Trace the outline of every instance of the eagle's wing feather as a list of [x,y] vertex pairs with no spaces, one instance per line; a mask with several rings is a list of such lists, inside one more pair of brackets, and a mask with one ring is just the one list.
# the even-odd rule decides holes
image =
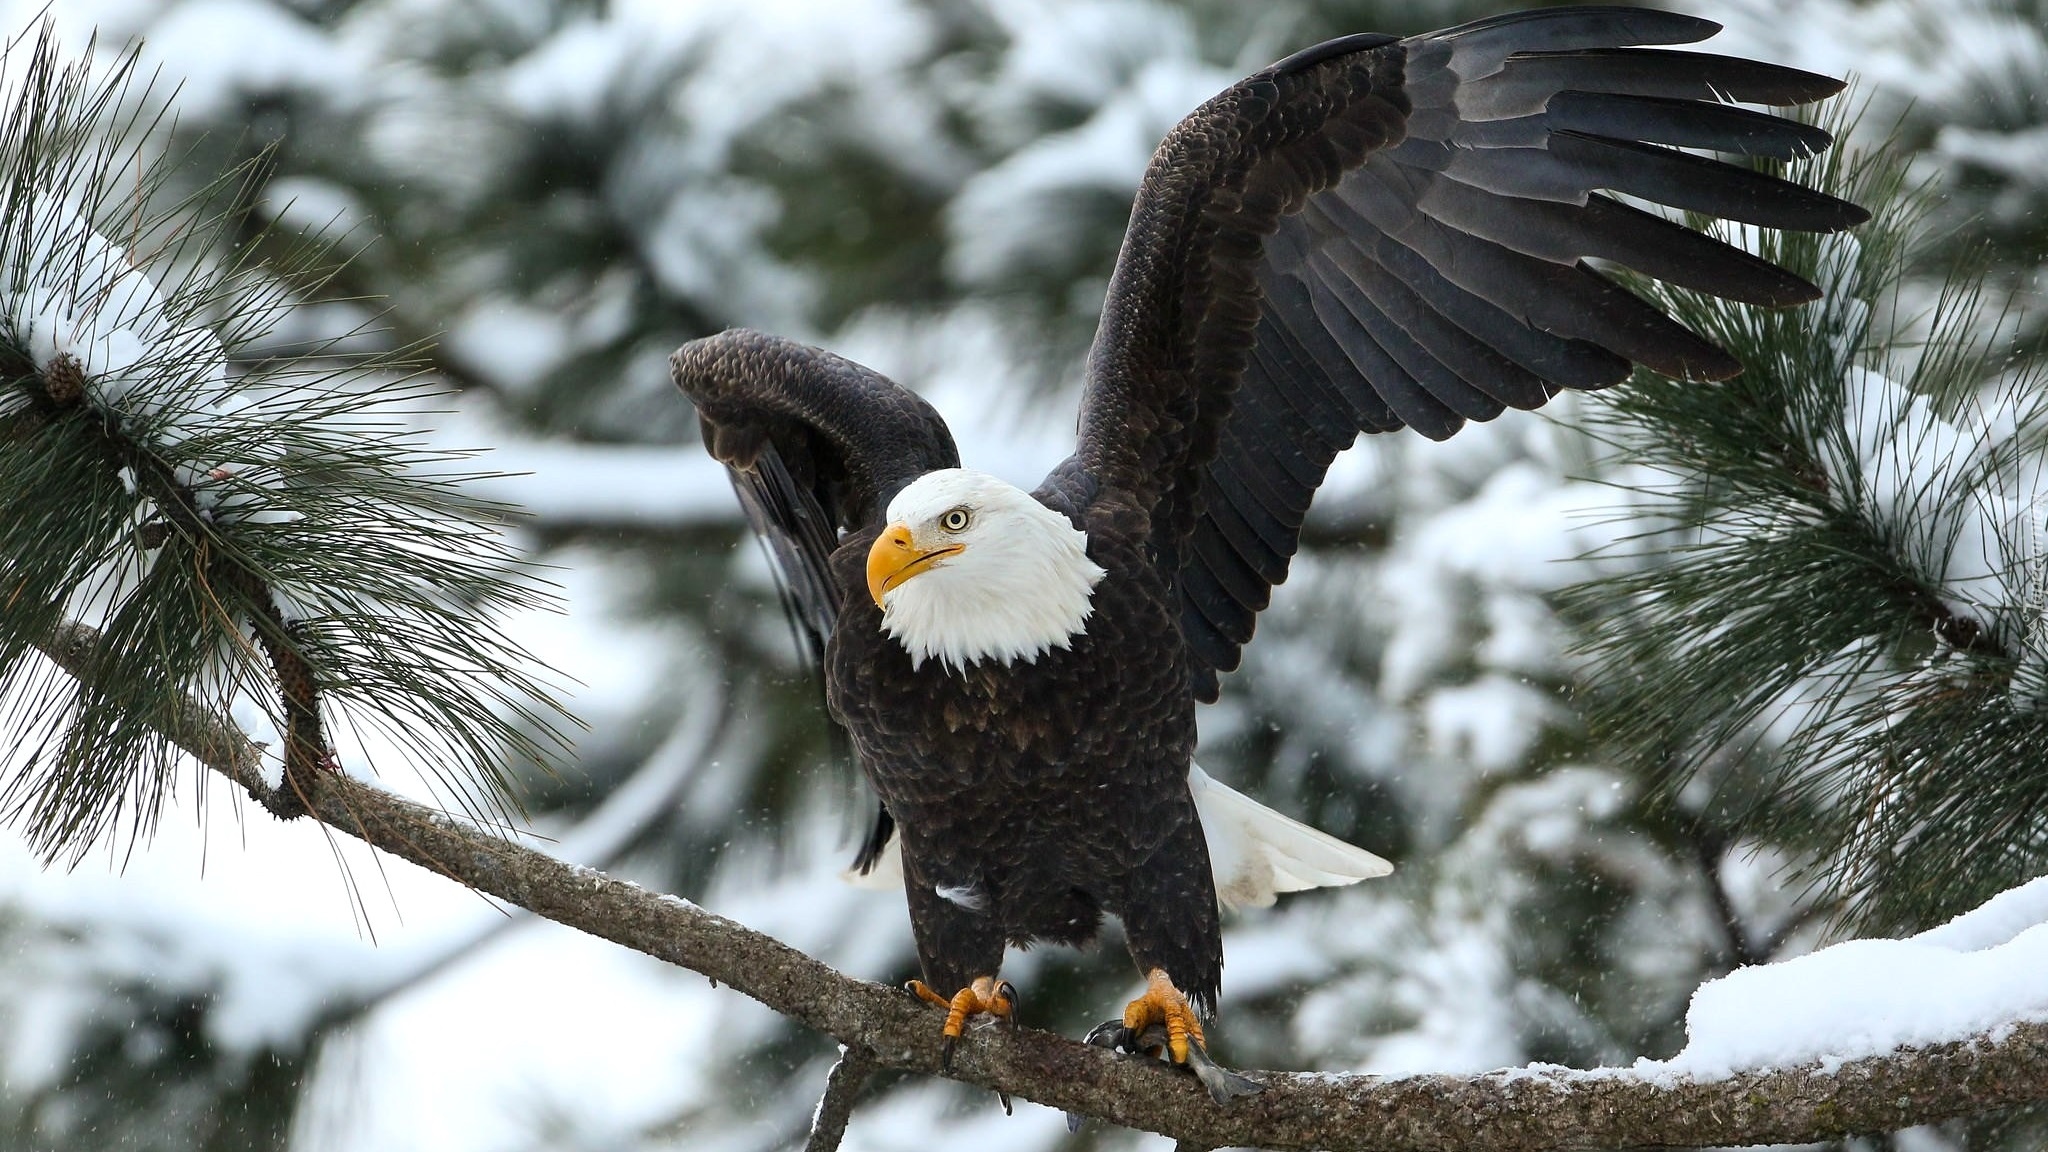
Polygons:
[[[747,519],[769,552],[791,617],[799,624],[808,656],[819,661],[846,593],[829,561],[843,534],[877,526],[894,493],[926,471],[959,466],[958,452],[942,417],[922,399],[874,371],[821,350],[760,333],[736,329],[684,345],[671,359],[673,379],[696,406],[708,451],[726,465]],[[886,808],[880,810],[860,849],[854,868],[863,872],[873,866],[894,826]]]
[[877,373],[828,352],[758,332],[732,330],[686,344],[671,357],[672,377],[696,407],[707,451],[726,465],[748,521],[768,547],[784,591],[815,655],[831,632],[845,592],[834,575],[829,560],[843,533],[877,526],[889,500],[909,481],[929,470],[959,466],[958,452],[942,417],[921,398]]
[[828,560],[839,535],[815,492],[798,483],[773,442],[762,446],[751,467],[728,467],[728,476],[748,522],[769,555],[789,619],[800,633],[801,645],[814,666],[823,658],[823,647],[836,622],[841,592]]
[[[707,450],[737,474],[772,477],[756,470],[756,462],[771,448],[786,476],[785,493],[836,533],[877,526],[889,500],[909,481],[928,471],[959,466],[959,454],[944,420],[928,403],[880,374],[828,352],[764,333],[735,329],[688,343],[671,356],[672,377],[694,404],[704,430]],[[776,520],[776,529],[836,542],[795,523]]]
[[1674,377],[1715,380],[1740,371],[1732,357],[1597,271],[1590,261],[1607,261],[1677,285],[1761,305],[1791,305],[1817,297],[1811,284],[1754,256],[1602,192],[1763,226],[1828,232],[1867,218],[1857,207],[1782,179],[1675,148],[1785,159],[1814,154],[1832,142],[1823,130],[1725,102],[1794,105],[1836,94],[1840,81],[1771,64],[1642,46],[1696,43],[1719,30],[1711,21],[1652,10],[1586,7],[1516,13],[1410,39],[1355,35],[1309,49],[1232,87],[1183,120],[1160,147],[1140,189],[1091,357],[1076,467],[1151,513],[1151,548],[1176,589],[1198,695],[1212,700],[1294,553],[1308,504],[1333,458],[1359,434],[1410,426],[1436,439],[1509,408],[1537,408],[1560,390],[1617,384],[1637,363]]

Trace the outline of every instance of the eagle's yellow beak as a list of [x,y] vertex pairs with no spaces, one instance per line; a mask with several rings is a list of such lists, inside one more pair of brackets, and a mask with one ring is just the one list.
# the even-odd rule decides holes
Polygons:
[[890,525],[876,540],[870,552],[867,564],[867,577],[869,590],[876,605],[881,608],[886,593],[933,566],[941,560],[964,551],[964,545],[955,543],[929,551],[919,551],[908,525],[899,522]]

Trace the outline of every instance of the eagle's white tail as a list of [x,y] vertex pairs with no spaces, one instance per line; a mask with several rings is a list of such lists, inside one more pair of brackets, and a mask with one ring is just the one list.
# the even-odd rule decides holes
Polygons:
[[1319,887],[1345,885],[1391,873],[1390,862],[1266,807],[1211,778],[1196,765],[1190,765],[1189,786],[1205,831],[1218,897],[1227,908],[1270,906],[1278,893]]
[[[1218,898],[1228,908],[1271,906],[1278,893],[1349,884],[1390,874],[1390,862],[1277,812],[1214,780],[1196,765],[1191,765],[1188,783],[1206,836]],[[849,870],[841,876],[858,887],[899,890],[904,880],[900,856],[900,838],[893,836],[873,868],[864,877]]]

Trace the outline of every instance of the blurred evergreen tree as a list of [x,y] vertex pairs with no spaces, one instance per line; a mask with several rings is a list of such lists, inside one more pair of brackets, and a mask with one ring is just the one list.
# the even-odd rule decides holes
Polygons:
[[[216,65],[189,82],[172,146],[201,174],[267,152],[270,176],[238,205],[260,258],[281,257],[261,225],[314,230],[351,261],[299,314],[314,329],[354,328],[371,296],[386,298],[393,345],[439,336],[430,369],[508,439],[573,446],[593,459],[633,446],[692,446],[696,423],[667,378],[666,355],[685,339],[736,324],[828,343],[936,397],[952,416],[1055,443],[1070,424],[1079,369],[1139,172],[1152,146],[1179,115],[1235,77],[1317,39],[1354,30],[1417,31],[1491,13],[1499,4],[1354,0],[1249,6],[1218,0],[876,0],[823,7],[708,3],[659,21],[595,0],[264,0],[291,68]],[[1619,504],[1606,439],[1579,427],[1586,405],[1559,404],[1545,420],[1512,415],[1440,445],[1369,439],[1332,476],[1286,587],[1204,727],[1203,763],[1219,777],[1401,864],[1393,881],[1289,902],[1232,927],[1220,1044],[1226,1060],[1256,1066],[1478,1069],[1539,1059],[1578,1065],[1668,1054],[1682,1044],[1685,997],[1703,976],[1809,945],[1833,904],[1783,884],[1780,871],[1824,858],[1790,818],[1759,835],[1739,798],[1774,784],[1764,753],[1663,748],[1673,772],[1708,771],[1718,787],[1702,801],[1581,727],[1569,697],[1602,695],[1617,683],[1570,654],[1560,591],[1594,574],[1636,572],[1647,560],[1607,546],[1634,529],[1600,519]],[[543,557],[630,573],[643,617],[689,636],[726,682],[738,733],[629,861],[643,881],[695,897],[717,884],[736,892],[803,854],[824,813],[856,810],[854,787],[833,753],[816,688],[787,638],[778,601],[737,515],[648,519],[582,506],[523,526]],[[119,1042],[136,1020],[177,1020],[190,1036],[209,1002],[187,989],[107,989],[139,1006],[85,1025],[77,1076],[24,1097],[0,1088],[13,1131],[74,1099],[163,1148],[207,1148],[208,1133],[167,1118],[248,1109],[247,1147],[283,1147],[319,1051],[379,1001],[339,1006],[291,1053],[244,1054],[185,1044],[173,1093],[151,1054]],[[786,1147],[800,1131],[832,1053],[814,1035],[781,1024],[732,1030],[702,1055],[725,1088],[716,1106],[686,1105],[627,1139],[581,1129],[568,1102],[532,1136],[538,1147]],[[2035,168],[1974,160],[1929,108],[1912,139],[1963,176],[1953,208],[2002,228],[1997,270],[2015,284],[2036,272]],[[1013,962],[1033,1023],[1074,1033],[1101,1017],[1133,979],[1113,942],[1091,954],[1031,953]],[[522,772],[530,808],[573,821],[632,775],[671,725],[655,692],[646,721],[592,734],[569,777]],[[218,10],[189,0],[109,15],[162,49],[173,75],[199,57],[177,19]],[[1980,111],[2018,141],[2038,119],[2037,76],[2016,67]],[[881,1089],[935,1131],[950,1108],[993,1106],[956,1089],[899,1081]],[[852,950],[864,926],[825,916],[812,947],[829,957]],[[1128,1147],[1126,1134],[1089,1130],[1069,1147]],[[104,1128],[86,1127],[61,1148],[96,1148]],[[1937,0],[1893,0],[1894,7],[1938,18]],[[885,947],[911,972],[908,934]]]

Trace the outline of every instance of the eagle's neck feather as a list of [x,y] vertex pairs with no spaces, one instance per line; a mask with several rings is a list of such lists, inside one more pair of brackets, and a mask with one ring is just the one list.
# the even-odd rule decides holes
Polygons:
[[914,669],[933,659],[949,670],[961,671],[984,661],[1034,663],[1050,650],[1067,648],[1083,633],[1092,612],[1092,592],[1107,572],[1087,556],[1087,537],[1063,516],[1029,498],[1013,521],[1006,518],[1001,536],[977,541],[962,556],[891,591],[883,610],[883,629],[908,651]]

